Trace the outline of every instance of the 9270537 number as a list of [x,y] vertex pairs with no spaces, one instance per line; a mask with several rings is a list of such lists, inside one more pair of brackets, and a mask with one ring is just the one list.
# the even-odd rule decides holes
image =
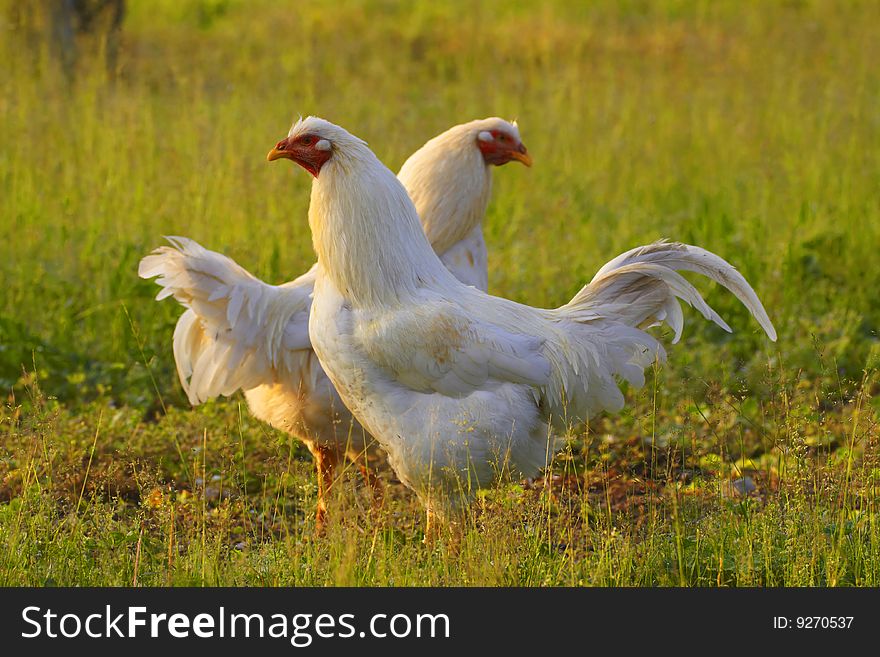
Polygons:
[[810,616],[806,617],[796,617],[794,626],[798,629],[847,629],[851,627],[854,619],[854,616],[827,617],[826,616]]

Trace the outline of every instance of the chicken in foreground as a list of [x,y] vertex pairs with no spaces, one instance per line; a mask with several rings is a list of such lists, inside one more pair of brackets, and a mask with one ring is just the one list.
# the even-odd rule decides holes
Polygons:
[[[170,246],[161,247],[140,262],[139,275],[144,278],[155,277],[162,288],[156,299],[172,296],[186,308],[174,331],[173,346],[179,377],[192,405],[242,389],[254,416],[302,440],[313,455],[318,473],[319,495],[316,519],[319,531],[327,518],[326,494],[334,478],[334,467],[346,456],[359,464],[365,477],[375,490],[378,483],[366,464],[366,453],[373,441],[344,406],[311,348],[308,321],[316,267],[294,280],[276,287],[262,282],[226,256],[208,250],[186,237],[169,237]],[[430,243],[448,269],[465,284],[487,289],[487,252],[481,225],[491,193],[491,167],[515,160],[530,166],[531,160],[521,141],[517,125],[495,117],[458,125],[429,141],[405,162],[398,177],[420,213]],[[270,159],[288,157],[284,140],[276,146]],[[327,153],[317,141],[311,145],[317,162]]]
[[284,142],[287,157],[313,173],[309,220],[318,259],[309,328],[312,346],[345,405],[386,451],[399,478],[418,494],[428,511],[427,535],[431,535],[435,513],[452,520],[478,488],[492,485],[501,475],[531,476],[546,465],[556,448],[556,435],[602,411],[618,411],[625,403],[616,379],[643,386],[645,368],[666,356],[662,345],[642,329],[665,320],[674,329],[677,342],[684,324],[679,299],[695,307],[705,318],[731,330],[678,271],[699,272],[726,287],[749,309],[772,341],[777,335],[758,297],[742,275],[720,257],[697,247],[664,241],[631,250],[610,261],[568,304],[553,310],[538,309],[493,296],[458,281],[435,254],[420,225],[417,211],[402,185],[359,138],[322,119],[310,117],[295,124]]

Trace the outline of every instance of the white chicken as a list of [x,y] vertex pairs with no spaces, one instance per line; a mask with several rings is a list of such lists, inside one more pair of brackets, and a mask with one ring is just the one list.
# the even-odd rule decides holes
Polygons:
[[284,155],[313,172],[309,220],[318,259],[309,327],[311,344],[346,406],[387,452],[398,477],[418,494],[428,510],[429,528],[433,514],[452,515],[480,487],[489,486],[504,474],[531,476],[547,464],[556,447],[553,436],[603,410],[616,411],[625,403],[615,378],[643,386],[645,368],[666,355],[658,341],[642,329],[665,320],[680,338],[684,318],[678,298],[697,308],[708,319],[731,331],[678,270],[698,272],[722,284],[744,303],[773,341],[777,337],[763,306],[745,279],[726,261],[700,248],[665,241],[632,250],[610,261],[568,304],[553,310],[538,309],[493,296],[457,281],[434,253],[419,224],[418,215],[403,186],[359,138],[322,119],[310,117],[295,124],[284,142]]
[[[172,296],[187,309],[177,323],[172,343],[179,377],[192,405],[242,389],[254,416],[302,440],[313,454],[319,475],[317,526],[322,527],[327,513],[325,495],[333,480],[335,465],[346,455],[359,464],[366,479],[375,486],[375,478],[366,466],[365,452],[373,441],[345,408],[310,347],[308,320],[316,267],[293,281],[277,286],[262,282],[226,256],[208,250],[186,237],[169,237],[172,247],[161,247],[140,262],[139,275],[144,278],[158,276],[157,283],[163,287],[156,299]],[[406,161],[398,175],[422,216],[426,233],[443,262],[464,283],[487,289],[487,251],[481,227],[491,192],[491,166],[516,160],[530,166],[531,160],[521,141],[517,125],[495,117],[458,125],[429,141]],[[283,153],[283,141],[272,152]]]

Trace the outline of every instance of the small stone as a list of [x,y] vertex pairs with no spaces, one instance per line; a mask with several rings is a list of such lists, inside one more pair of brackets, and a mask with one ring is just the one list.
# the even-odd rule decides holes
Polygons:
[[735,480],[732,483],[733,488],[737,495],[742,496],[746,496],[757,490],[757,486],[751,477],[746,476]]

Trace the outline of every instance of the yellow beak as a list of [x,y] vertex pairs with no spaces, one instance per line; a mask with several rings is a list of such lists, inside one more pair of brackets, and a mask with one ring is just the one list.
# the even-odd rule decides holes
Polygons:
[[278,159],[284,158],[291,159],[291,154],[288,149],[288,140],[285,138],[278,142],[270,151],[267,155],[267,160],[271,162]]
[[521,150],[514,150],[510,152],[510,157],[522,163],[526,166],[531,167],[533,162],[531,157],[526,150],[524,146],[520,146]]

